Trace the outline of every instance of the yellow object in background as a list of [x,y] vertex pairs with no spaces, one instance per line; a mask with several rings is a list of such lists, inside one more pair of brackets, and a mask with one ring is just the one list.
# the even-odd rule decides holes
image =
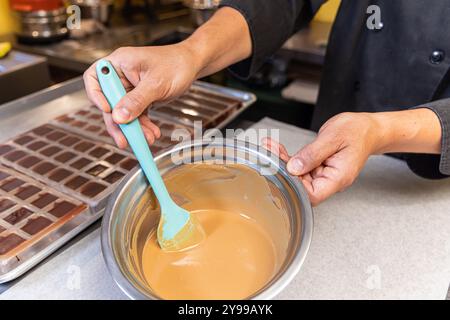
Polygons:
[[14,18],[12,10],[10,9],[9,0],[0,0],[0,35],[4,35],[4,34],[12,32],[16,30],[16,19]]
[[340,0],[330,0],[324,4],[320,9],[316,15],[314,20],[324,22],[333,22],[336,16],[338,8],[340,4]]
[[0,58],[2,58],[8,54],[12,48],[11,43],[7,42],[0,42]]

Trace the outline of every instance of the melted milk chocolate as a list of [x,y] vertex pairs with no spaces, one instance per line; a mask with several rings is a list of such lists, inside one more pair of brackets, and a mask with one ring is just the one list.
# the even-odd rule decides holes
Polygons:
[[160,212],[158,207],[144,210],[137,223],[137,229],[147,230],[147,238],[143,240],[143,245],[139,244],[138,234],[145,236],[145,231],[134,232],[131,247],[131,257],[141,269],[136,272],[148,286],[149,290],[162,298],[169,299],[241,299],[250,297],[264,287],[278,271],[285,258],[290,236],[290,231],[287,213],[280,191],[256,171],[242,165],[232,165],[192,164],[183,166],[164,175],[166,186],[174,199],[199,220],[206,233],[206,238],[197,246],[187,250],[175,252],[166,252],[160,249],[156,239],[157,217],[151,223],[147,219],[156,211]]

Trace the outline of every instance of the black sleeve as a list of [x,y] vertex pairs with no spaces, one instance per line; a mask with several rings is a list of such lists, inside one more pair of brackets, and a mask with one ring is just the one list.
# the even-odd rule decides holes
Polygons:
[[413,108],[427,108],[435,112],[440,121],[442,130],[441,149],[441,155],[414,154],[408,154],[405,158],[412,171],[421,176],[433,179],[444,178],[450,176],[450,98],[438,100]]
[[266,59],[277,51],[290,36],[304,26],[308,24],[320,7],[320,6],[328,0],[222,0],[220,6],[232,7],[241,13],[247,21],[250,31],[253,49],[251,57],[230,67],[231,71],[240,78],[247,78],[252,74],[257,71]]

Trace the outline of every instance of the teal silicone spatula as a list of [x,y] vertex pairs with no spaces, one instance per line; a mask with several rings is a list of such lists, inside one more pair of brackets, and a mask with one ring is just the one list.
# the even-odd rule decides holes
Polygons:
[[[160,246],[163,250],[170,251],[176,251],[186,249],[195,246],[203,239],[204,235],[203,229],[196,219],[187,211],[176,204],[169,195],[163,180],[155,163],[141,127],[139,121],[136,119],[131,122],[126,124],[120,124],[120,128],[125,136],[143,171],[151,185],[160,205],[161,215],[157,232],[157,238]],[[119,101],[127,92],[113,67],[109,61],[102,59],[96,63],[96,72],[103,93],[112,109],[116,106]]]

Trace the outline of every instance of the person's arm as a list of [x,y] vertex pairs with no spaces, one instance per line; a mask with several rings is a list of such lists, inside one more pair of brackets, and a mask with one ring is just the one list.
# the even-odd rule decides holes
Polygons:
[[185,92],[196,79],[221,69],[235,62],[247,58],[251,53],[251,43],[248,26],[242,15],[233,8],[221,8],[205,25],[201,27],[187,40],[174,45],[150,47],[121,47],[105,58],[112,63],[127,90],[126,96],[122,98],[112,112],[99,86],[94,63],[84,74],[84,81],[88,98],[104,112],[104,120],[108,131],[119,147],[123,148],[127,146],[127,142],[116,123],[126,123],[139,117],[145,135],[150,144],[160,135],[159,127],[153,124],[144,111],[154,102],[173,99]]
[[248,0],[222,0],[220,9],[188,39],[178,44],[166,46],[120,48],[105,58],[110,61],[118,73],[128,93],[113,110],[112,115],[108,104],[100,89],[95,70],[95,64],[85,72],[84,77],[87,94],[90,100],[104,112],[104,119],[109,133],[120,147],[125,148],[127,143],[116,123],[126,123],[138,117],[140,121],[147,139],[151,144],[160,134],[159,128],[153,124],[144,111],[154,102],[170,100],[184,93],[196,79],[209,75],[235,63],[235,72],[244,77],[257,70],[266,58],[275,52],[292,33],[311,18],[325,0],[288,0],[270,1]]
[[[447,134],[441,125],[441,121],[436,113],[427,107],[404,111],[372,113],[342,113],[328,120],[320,129],[317,137],[311,144],[307,145],[291,156],[287,153],[286,149],[275,141],[269,140],[264,141],[267,148],[276,153],[287,163],[287,168],[290,173],[299,177],[307,190],[313,205],[317,205],[334,194],[350,186],[359,174],[370,155],[397,152],[438,154],[442,152],[443,135]],[[448,166],[444,174],[450,174]]]

